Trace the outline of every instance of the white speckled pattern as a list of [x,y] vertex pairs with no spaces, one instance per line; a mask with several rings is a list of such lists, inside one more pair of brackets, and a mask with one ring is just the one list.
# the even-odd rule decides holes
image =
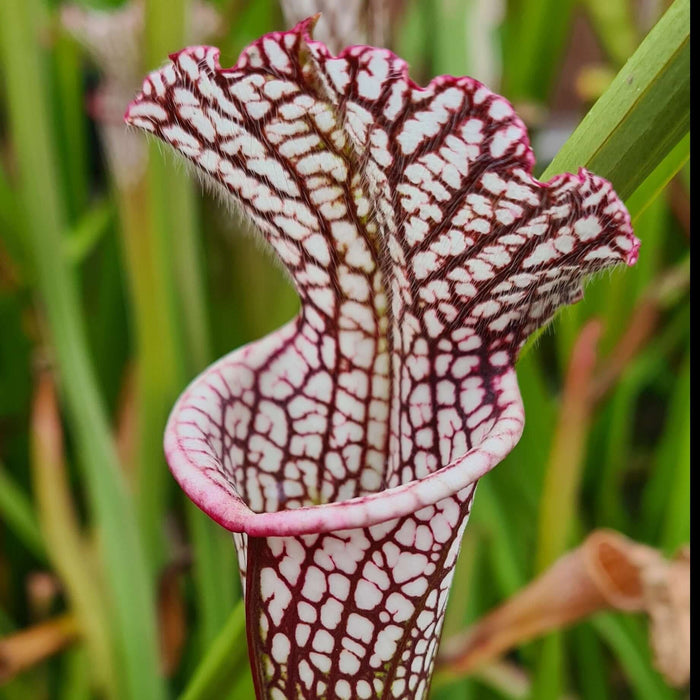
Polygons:
[[225,357],[195,380],[175,406],[166,433],[166,454],[173,474],[193,501],[234,534],[245,579],[249,639],[258,696],[274,698],[422,698],[427,691],[455,561],[477,481],[512,449],[523,428],[523,411],[513,368],[518,351],[530,333],[548,321],[559,306],[579,300],[583,276],[619,262],[635,263],[638,247],[625,209],[608,182],[585,171],[540,183],[531,177],[533,160],[523,124],[506,101],[470,78],[439,77],[423,89],[408,79],[405,63],[387,50],[355,45],[335,57],[309,36],[310,20],[287,32],[269,34],[247,48],[234,68],[221,70],[216,48],[193,46],[173,56],[170,64],[149,76],[126,114],[127,122],[159,137],[183,154],[233,199],[260,230],[292,275],[303,305],[298,318],[280,330]]

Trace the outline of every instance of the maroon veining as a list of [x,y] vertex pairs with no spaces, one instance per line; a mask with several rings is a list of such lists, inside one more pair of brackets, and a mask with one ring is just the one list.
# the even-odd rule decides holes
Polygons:
[[533,159],[524,126],[506,101],[473,79],[442,76],[421,88],[409,80],[405,63],[387,50],[355,45],[335,57],[310,37],[311,19],[286,32],[268,34],[246,49],[233,69],[220,69],[217,48],[193,46],[171,56],[172,63],[147,77],[125,120],[171,144],[255,224],[292,276],[303,305],[298,318],[276,332],[223,358],[194,381],[174,407],[166,434],[166,454],[174,476],[194,502],[234,534],[245,582],[249,643],[259,697],[421,697],[426,694],[455,561],[477,480],[508,453],[521,435],[524,417],[514,370],[516,355],[529,334],[548,321],[559,306],[581,299],[583,277],[613,264],[635,262],[638,246],[625,209],[608,182],[584,170],[540,184],[531,175]]

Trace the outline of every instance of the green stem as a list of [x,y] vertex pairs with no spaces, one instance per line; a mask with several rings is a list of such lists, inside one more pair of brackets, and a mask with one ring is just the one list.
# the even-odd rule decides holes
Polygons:
[[202,238],[198,223],[197,201],[191,179],[185,174],[171,167],[168,174],[169,202],[169,234],[172,251],[174,274],[177,281],[176,290],[177,300],[181,313],[185,344],[188,375],[199,373],[212,361],[211,335],[202,266],[204,257],[201,242]]
[[583,4],[598,39],[609,58],[618,68],[624,64],[639,43],[635,23],[632,4],[626,0],[584,0]]
[[522,0],[508,3],[508,12],[504,27],[503,56],[503,94],[510,99],[518,101],[545,101],[552,87],[571,26],[572,12],[576,0]]
[[48,120],[51,111],[43,81],[42,58],[37,32],[36,3],[0,2],[0,36],[6,75],[7,107],[19,174],[19,194],[26,217],[27,248],[31,253],[36,271],[38,289],[62,382],[62,390],[84,477],[92,514],[100,535],[106,585],[114,607],[113,621],[127,698],[164,698],[164,688],[158,673],[158,656],[154,600],[132,502],[122,475],[87,347],[83,316],[74,280],[64,259],[62,234],[66,227],[65,208],[56,188],[57,176],[55,145],[52,141]]
[[[134,303],[137,310],[142,379],[142,397],[140,489],[144,522],[152,529],[162,524],[168,475],[163,462],[161,441],[164,425],[173,400],[193,374],[202,370],[211,360],[210,333],[201,267],[202,256],[195,195],[192,184],[186,174],[173,168],[157,148],[150,149],[147,182],[148,199],[131,216],[132,221],[141,211],[148,210],[150,217],[130,233],[134,280]],[[197,509],[187,502],[186,517],[194,552],[194,574],[201,625],[201,640],[205,645],[211,642],[235,601],[236,587],[235,553],[230,538]],[[192,15],[188,0],[149,0],[146,4],[146,27],[147,69],[158,65],[185,42],[186,20]],[[153,547],[158,551],[158,540],[154,538]]]
[[193,577],[196,591],[196,604],[199,610],[200,636],[201,647],[206,650],[221,630],[222,623],[240,596],[238,569],[233,541],[230,533],[225,531],[192,503],[188,501],[185,506],[188,528],[194,551]]
[[120,695],[109,630],[108,613],[102,582],[87,541],[83,537],[70,490],[63,452],[63,436],[53,386],[49,376],[40,377],[33,410],[31,429],[31,465],[33,489],[44,535],[54,569],[59,575],[76,614],[91,657],[91,674],[105,697],[116,700]]
[[26,494],[10,475],[0,462],[0,516],[28,550],[41,561],[46,561],[46,549],[35,512]]
[[[245,605],[241,599],[230,615],[225,626],[221,631],[197,668],[190,682],[181,696],[179,700],[217,700],[227,696],[234,686],[238,688],[245,687],[252,691],[252,679],[249,672],[245,619]],[[236,698],[254,697],[252,692],[248,694],[235,694]]]
[[[568,547],[576,520],[580,485],[592,408],[588,390],[596,360],[596,346],[600,330],[599,324],[589,323],[582,329],[574,347],[569,364],[557,427],[554,434],[541,497],[539,512],[539,526],[535,562],[536,574],[545,571]],[[560,633],[554,633],[543,640],[534,680],[532,697],[541,700],[555,700],[560,696],[563,686],[564,657],[563,638]]]
[[613,651],[629,681],[630,685],[634,690],[634,696],[640,700],[670,700],[678,696],[667,686],[658,674],[652,670],[649,647],[645,633],[637,623],[637,620],[623,619],[619,614],[607,613],[602,613],[592,618],[591,624],[601,638]]
[[690,408],[690,357],[688,354],[682,362],[672,400],[667,422],[668,426],[664,442],[675,441],[675,455],[666,448],[666,456],[672,456],[664,466],[670,486],[664,521],[662,527],[661,544],[665,551],[673,553],[678,546],[689,543],[690,539],[690,480],[691,476],[690,455],[691,431]]
[[67,203],[68,216],[71,221],[86,207],[88,196],[87,117],[85,110],[85,96],[83,89],[79,47],[65,32],[59,31],[56,38],[53,63],[57,84],[56,97],[59,108],[57,116],[60,136],[58,143],[60,153],[64,187],[64,199]]
[[584,465],[592,407],[589,388],[595,366],[597,341],[600,334],[600,325],[596,322],[589,322],[581,331],[571,355],[562,397],[558,421],[553,438],[542,491],[539,510],[539,523],[535,565],[535,573],[542,573],[560,556],[568,549],[576,520],[581,476]]
[[130,304],[137,350],[138,429],[136,483],[140,521],[146,540],[151,569],[155,572],[163,565],[167,556],[163,530],[168,491],[171,484],[162,451],[162,436],[168,413],[178,389],[184,383],[179,335],[175,328],[172,289],[162,248],[150,224],[149,215],[151,208],[147,183],[143,183],[118,193],[121,224],[122,245],[129,282]]

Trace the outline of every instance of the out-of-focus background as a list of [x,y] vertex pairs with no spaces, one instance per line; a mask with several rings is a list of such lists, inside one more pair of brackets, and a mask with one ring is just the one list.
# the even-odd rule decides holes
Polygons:
[[[236,218],[188,177],[165,150],[124,129],[120,118],[145,73],[163,63],[168,53],[192,42],[220,45],[224,67],[252,40],[315,11],[324,3],[269,0],[170,0],[63,2],[59,0],[0,0],[0,699],[159,698],[183,692],[241,595],[231,538],[188,503],[167,472],[160,443],[170,405],[193,376],[223,354],[278,327],[294,315],[299,302],[281,271]],[[689,541],[689,137],[678,138],[644,190],[631,193],[635,233],[643,241],[637,266],[599,278],[588,286],[584,302],[565,310],[518,365],[527,414],[526,434],[511,455],[481,482],[461,554],[443,636],[450,639],[521,589],[592,532],[607,527],[655,550],[666,561]],[[408,61],[417,83],[443,73],[474,76],[509,99],[528,124],[540,174],[668,6],[662,0],[346,0],[329,6],[317,32],[335,49],[358,41],[388,46]],[[670,671],[659,656],[678,660],[687,650],[642,603],[625,613],[605,602],[583,617],[471,670],[438,670],[431,696],[442,699],[552,698],[672,700],[688,695],[683,672]],[[245,698],[250,691],[244,662],[217,697]],[[557,593],[578,585],[564,578]]]

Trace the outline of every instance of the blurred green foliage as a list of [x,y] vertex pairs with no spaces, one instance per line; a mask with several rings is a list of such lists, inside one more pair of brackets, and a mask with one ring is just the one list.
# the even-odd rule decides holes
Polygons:
[[[294,315],[299,302],[280,269],[219,203],[176,168],[158,148],[150,148],[144,173],[126,187],[109,167],[90,104],[106,73],[61,25],[61,0],[2,0],[0,12],[0,636],[68,610],[100,628],[0,688],[0,699],[109,697],[158,699],[182,693],[195,674],[186,697],[248,697],[252,691],[245,662],[234,547],[226,534],[188,503],[168,475],[160,443],[169,408],[188,380],[215,358],[276,328]],[[687,2],[678,0],[666,16],[662,41],[636,49],[666,8],[663,2],[515,0],[405,0],[391,25],[390,45],[411,64],[414,79],[423,82],[440,73],[472,74],[513,101],[531,129],[540,173],[586,166],[609,178],[626,198],[642,246],[638,266],[592,282],[582,303],[565,311],[519,361],[519,378],[527,413],[526,431],[517,449],[480,484],[453,589],[445,630],[455,633],[527,583],[545,565],[596,527],[611,527],[671,554],[689,539],[689,183]],[[535,699],[678,698],[684,693],[669,689],[651,664],[645,621],[611,612],[518,650],[512,659],[527,674]],[[557,460],[556,445],[568,442],[558,415],[572,349],[591,318],[603,324],[591,412],[578,450]],[[49,472],[30,444],[36,427],[32,396],[47,366],[58,383],[65,448],[55,457],[64,510],[48,508],[40,496]],[[283,24],[276,0],[217,0],[224,28],[216,38],[225,66],[252,39]],[[143,74],[186,42],[190,8],[187,0],[146,0],[140,62]],[[576,88],[589,69],[602,67],[621,74],[548,169],[554,153],[591,106]],[[479,674],[435,689],[440,700],[523,697]],[[46,602],[30,583],[39,571],[59,582]],[[123,9],[120,0],[84,0],[82,8]],[[159,640],[168,636],[166,674],[161,673]],[[221,660],[234,653],[233,673],[221,674]],[[82,589],[89,600],[74,605]],[[91,595],[102,602],[90,612]]]

